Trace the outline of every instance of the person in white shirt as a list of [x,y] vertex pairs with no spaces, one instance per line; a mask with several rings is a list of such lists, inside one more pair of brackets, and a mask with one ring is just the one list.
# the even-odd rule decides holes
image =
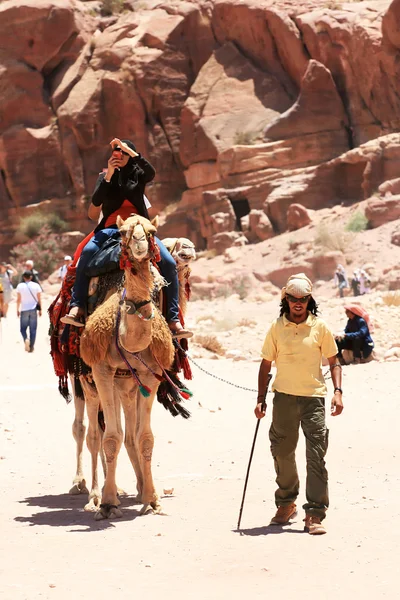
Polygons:
[[69,265],[70,265],[72,261],[72,257],[68,255],[65,255],[63,265],[59,268],[58,275],[60,282],[62,282],[67,272],[67,269]]
[[[22,282],[18,284],[16,289],[17,293],[17,314],[20,319],[20,331],[23,338],[26,351],[33,352],[36,338],[37,326],[37,313],[42,316],[41,303],[41,289],[40,285],[32,281],[32,271],[25,271],[22,276]],[[28,339],[27,330],[29,327],[29,337]]]

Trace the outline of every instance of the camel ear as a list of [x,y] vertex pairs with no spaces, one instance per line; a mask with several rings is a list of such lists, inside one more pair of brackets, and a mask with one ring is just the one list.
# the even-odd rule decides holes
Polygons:
[[125,221],[119,216],[121,215],[118,215],[116,221],[116,222],[118,229],[122,229],[120,228],[124,225]]
[[157,215],[151,220],[151,224],[157,229],[159,225],[159,216]]

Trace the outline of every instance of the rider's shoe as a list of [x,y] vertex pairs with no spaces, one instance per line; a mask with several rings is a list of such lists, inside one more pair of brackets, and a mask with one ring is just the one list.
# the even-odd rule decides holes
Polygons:
[[68,314],[67,314],[59,320],[64,324],[68,324],[77,327],[84,327],[84,323],[81,322],[81,319],[84,315],[84,311],[81,307],[76,306],[72,308],[71,308]]
[[187,339],[192,337],[193,336],[193,332],[182,327],[180,323],[176,321],[173,321],[168,323],[171,333],[173,338],[178,339]]

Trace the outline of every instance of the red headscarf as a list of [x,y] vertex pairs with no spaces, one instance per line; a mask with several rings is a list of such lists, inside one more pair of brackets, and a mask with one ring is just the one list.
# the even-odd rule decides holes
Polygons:
[[369,329],[370,332],[374,331],[373,330],[373,324],[368,313],[364,308],[359,305],[353,304],[348,304],[344,306],[345,310],[347,310],[358,316],[359,316],[365,320]]

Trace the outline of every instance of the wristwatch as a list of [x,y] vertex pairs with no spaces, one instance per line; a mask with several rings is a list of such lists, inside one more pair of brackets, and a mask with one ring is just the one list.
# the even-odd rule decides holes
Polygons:
[[343,394],[343,390],[341,388],[337,387],[335,387],[334,390],[334,392],[338,391],[342,394]]

